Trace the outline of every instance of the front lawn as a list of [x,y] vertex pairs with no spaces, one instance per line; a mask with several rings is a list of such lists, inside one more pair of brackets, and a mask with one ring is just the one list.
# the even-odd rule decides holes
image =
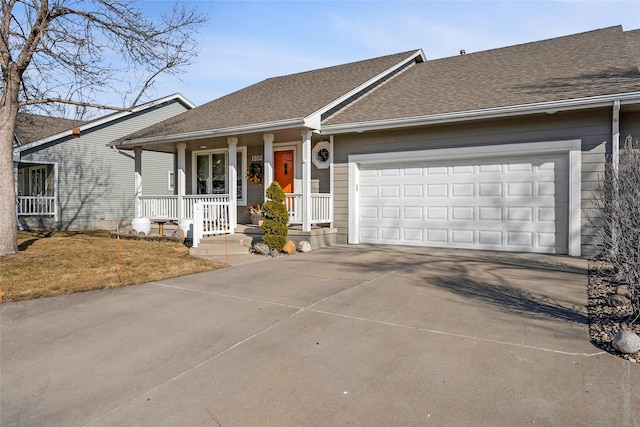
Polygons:
[[[178,243],[110,239],[106,231],[60,232],[39,231],[39,232],[18,232],[19,253],[14,255],[0,256],[0,290],[3,302],[59,295],[92,290],[132,285],[221,268],[226,264],[190,256],[188,248]],[[118,245],[120,245],[121,264],[118,255]],[[122,282],[120,278],[122,270]]]

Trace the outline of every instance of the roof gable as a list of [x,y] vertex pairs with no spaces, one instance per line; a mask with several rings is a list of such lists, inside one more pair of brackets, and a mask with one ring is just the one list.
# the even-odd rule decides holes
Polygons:
[[[131,135],[127,139],[149,138],[211,131],[219,129],[248,128],[258,124],[289,123],[297,119],[302,124],[316,113],[320,115],[326,110],[338,105],[343,98],[348,99],[360,90],[367,90],[367,84],[378,78],[383,80],[386,75],[394,72],[405,63],[411,63],[423,60],[422,53],[419,49],[392,55],[268,79],[205,104],[175,117]],[[319,126],[320,119],[316,121]]]

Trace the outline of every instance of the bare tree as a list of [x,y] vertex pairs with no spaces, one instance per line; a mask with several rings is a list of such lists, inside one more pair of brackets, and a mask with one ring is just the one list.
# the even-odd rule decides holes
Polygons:
[[[66,110],[75,107],[78,118],[89,109],[125,110],[136,105],[161,73],[178,74],[195,57],[198,49],[192,34],[207,20],[194,8],[189,8],[177,2],[169,12],[153,18],[144,13],[133,0],[1,0],[2,9],[0,19],[0,63],[3,82],[0,97],[0,256],[17,252],[16,201],[12,156],[13,138],[19,109],[36,108]],[[117,93],[124,82],[129,88],[121,95],[122,105],[105,105],[99,101],[106,94]]]
[[640,320],[640,164],[640,148],[638,140],[634,143],[630,135],[626,140],[623,148],[620,152],[619,165],[609,164],[595,193],[596,207],[600,209],[601,213],[597,236],[602,245],[602,253],[617,273],[617,281],[628,285],[633,313],[628,320],[632,324]]

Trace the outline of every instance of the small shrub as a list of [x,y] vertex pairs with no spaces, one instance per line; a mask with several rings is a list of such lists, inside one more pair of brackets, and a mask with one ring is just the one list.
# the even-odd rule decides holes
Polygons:
[[286,207],[284,203],[285,199],[285,194],[280,185],[275,181],[267,188],[266,195],[269,200],[263,204],[262,209],[264,217],[262,226],[264,234],[261,241],[273,249],[281,251],[287,240],[289,215]]
[[628,284],[632,299],[631,303],[634,313],[629,322],[636,323],[640,317],[640,150],[638,141],[634,144],[631,137],[627,137],[624,146],[620,151],[618,171],[609,163],[594,194],[597,207],[601,210],[600,225],[597,229],[597,236],[602,244],[602,255]]

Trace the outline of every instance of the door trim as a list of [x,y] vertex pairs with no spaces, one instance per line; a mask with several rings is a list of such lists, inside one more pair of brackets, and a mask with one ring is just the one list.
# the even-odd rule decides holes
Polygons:
[[352,154],[348,156],[348,205],[349,209],[348,230],[348,244],[360,244],[359,225],[360,214],[359,199],[360,165],[366,164],[387,163],[407,161],[435,161],[449,159],[471,159],[483,157],[504,157],[539,154],[544,153],[566,153],[569,158],[569,183],[568,254],[572,256],[581,256],[581,139],[535,142],[454,148],[365,154]]

